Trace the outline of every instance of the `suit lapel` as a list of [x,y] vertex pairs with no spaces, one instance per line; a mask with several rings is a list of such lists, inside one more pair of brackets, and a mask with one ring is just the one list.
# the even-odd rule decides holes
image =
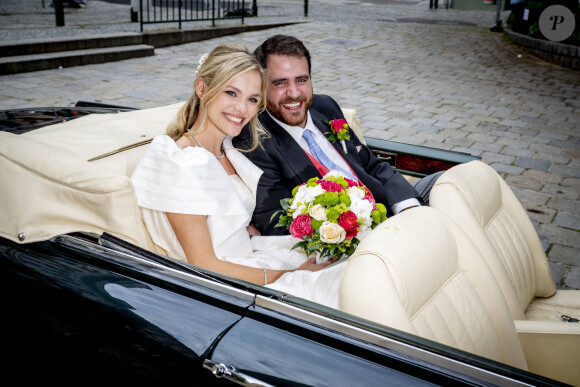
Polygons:
[[284,161],[293,172],[300,182],[304,182],[316,175],[319,175],[318,171],[304,151],[288,132],[274,121],[266,111],[260,115],[264,127],[269,128],[273,139],[276,141],[275,146],[275,150],[280,154],[280,159]]

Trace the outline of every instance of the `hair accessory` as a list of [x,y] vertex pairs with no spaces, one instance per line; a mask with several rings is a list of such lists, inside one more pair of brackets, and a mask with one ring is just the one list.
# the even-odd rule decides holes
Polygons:
[[196,78],[197,76],[199,71],[203,64],[207,58],[209,54],[207,53],[206,53],[202,55],[199,60],[198,65],[195,72]]
[[[191,136],[198,146],[206,150],[208,150],[204,147],[200,143],[196,138],[196,137],[192,135],[190,129],[187,129],[187,134]],[[225,153],[222,148],[222,154],[218,156],[217,155],[213,155],[217,158],[215,159],[220,159],[224,157],[225,155]]]

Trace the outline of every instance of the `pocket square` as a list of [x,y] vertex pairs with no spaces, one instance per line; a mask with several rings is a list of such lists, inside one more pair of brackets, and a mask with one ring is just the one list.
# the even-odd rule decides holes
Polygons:
[[357,147],[356,145],[357,153],[361,151],[362,147],[362,145],[358,145]]

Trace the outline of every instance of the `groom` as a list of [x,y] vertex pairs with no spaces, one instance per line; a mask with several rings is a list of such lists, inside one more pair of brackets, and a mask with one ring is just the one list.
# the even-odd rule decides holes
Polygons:
[[[300,40],[291,36],[275,35],[268,39],[253,52],[267,71],[267,110],[260,115],[260,122],[270,135],[262,141],[262,146],[245,155],[263,171],[258,184],[256,202],[252,222],[262,235],[277,235],[288,233],[286,229],[274,227],[278,219],[271,220],[272,214],[281,209],[280,200],[292,196],[292,189],[315,176],[322,176],[330,169],[340,170],[353,179],[357,179],[371,191],[376,201],[384,204],[392,215],[423,203],[419,193],[402,175],[394,171],[388,163],[379,161],[367,146],[361,143],[353,131],[349,129],[350,140],[343,141],[347,152],[339,141],[332,143],[323,134],[331,130],[324,122],[337,119],[344,119],[341,109],[331,97],[324,95],[314,95],[311,79],[311,61],[309,52]],[[245,130],[233,140],[236,147],[244,148],[247,131]],[[430,190],[433,182],[423,182]]]

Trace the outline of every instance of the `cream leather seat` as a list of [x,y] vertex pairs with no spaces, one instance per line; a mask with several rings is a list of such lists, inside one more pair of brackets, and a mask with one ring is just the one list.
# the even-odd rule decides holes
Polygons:
[[98,234],[107,232],[137,245],[162,254],[166,253],[153,243],[143,223],[132,184],[129,178],[146,147],[153,137],[164,132],[167,124],[174,116],[181,104],[176,104],[163,107],[119,113],[89,115],[67,122],[49,126],[19,135],[4,132],[0,133],[0,168],[3,172],[0,176],[0,211],[4,216],[0,218],[0,235],[19,243],[29,243],[46,240],[61,234],[76,232],[88,232]]
[[401,213],[388,219],[371,232],[359,245],[347,263],[339,289],[339,306],[342,311],[472,353],[526,370],[527,366],[511,316],[491,272],[472,242],[438,212],[428,207],[419,207]]
[[[508,305],[523,347],[528,365],[535,372],[576,385],[580,385],[580,323],[570,323],[562,321],[562,315],[580,319],[580,290],[557,290],[544,252],[537,234],[523,207],[500,175],[491,167],[480,161],[474,161],[456,166],[445,172],[437,181],[430,194],[430,206],[441,212],[467,233],[489,265]],[[568,357],[568,368],[553,363],[563,354]],[[552,374],[555,367],[560,370],[557,375]]]
[[406,211],[386,220],[361,242],[347,263],[339,289],[339,306],[342,311],[472,353],[564,382],[576,385],[580,383],[577,373],[580,347],[575,340],[575,332],[558,331],[558,338],[562,340],[553,349],[546,347],[546,339],[550,344],[555,342],[552,332],[541,333],[536,329],[518,331],[496,280],[477,247],[459,227],[435,209],[420,207]]
[[561,316],[566,315],[580,319],[580,290],[556,290],[553,277],[537,233],[521,204],[499,174],[491,167],[480,161],[475,161],[456,166],[445,172],[438,180],[431,191],[430,206],[438,210],[456,222],[472,239],[487,261],[499,283],[514,320],[546,320],[561,321]]
[[0,205],[3,216],[0,219],[0,235],[19,243],[29,243],[47,240],[58,235],[75,232],[86,232],[100,234],[105,231],[142,247],[152,247],[150,239],[144,229],[131,182],[127,177],[96,166],[66,151],[57,151],[51,147],[30,137],[2,132],[0,136]]
[[350,127],[361,142],[361,143],[366,144],[366,142],[364,139],[364,130],[361,125],[360,120],[356,111],[356,109],[342,108],[342,112],[344,116]]

